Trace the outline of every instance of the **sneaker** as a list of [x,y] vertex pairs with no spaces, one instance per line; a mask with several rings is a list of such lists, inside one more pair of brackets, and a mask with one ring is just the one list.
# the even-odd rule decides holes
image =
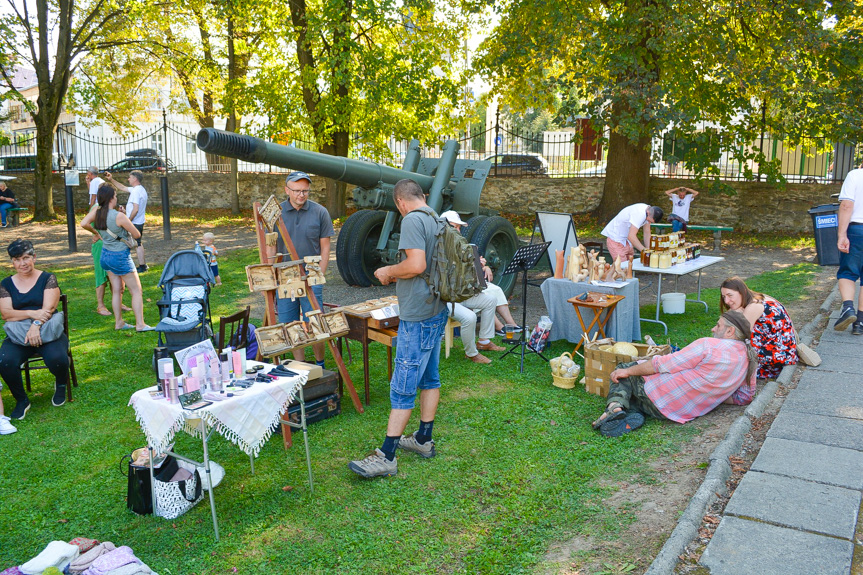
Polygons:
[[491,360],[480,353],[478,353],[474,356],[466,356],[468,360],[478,364],[490,364]]
[[423,444],[418,443],[415,437],[416,433],[408,436],[402,436],[398,444],[398,448],[418,454],[424,458],[430,458],[434,457],[436,453],[433,439]]
[[856,318],[856,311],[852,308],[844,308],[841,314],[834,325],[834,329],[837,331],[843,331],[847,329],[851,324],[855,322]]
[[52,399],[52,406],[58,407],[64,405],[66,401],[66,385],[55,385],[55,391],[54,395]]
[[23,401],[18,402],[10,415],[10,419],[23,420],[25,417],[31,406],[31,402],[27,399]]
[[499,337],[505,337],[506,333],[504,328],[497,330],[495,330],[495,335]]
[[145,264],[144,264],[142,265],[141,265],[136,268],[138,273],[143,273],[147,271],[148,271],[149,267]]
[[499,346],[490,341],[484,344],[477,342],[476,346],[478,350],[487,351],[496,351],[494,352],[506,351],[506,347]]
[[8,417],[4,416],[0,416],[0,435],[4,435],[11,434],[17,432],[17,428],[14,427],[10,422]]
[[383,452],[379,449],[375,449],[375,452],[364,459],[351,461],[348,465],[350,470],[365,478],[372,478],[380,476],[386,477],[395,476],[397,473],[397,457],[391,461],[387,460]]
[[855,321],[853,324],[852,331],[852,335],[863,335],[863,322],[859,321]]
[[8,223],[2,223],[2,228],[6,228],[8,225]]

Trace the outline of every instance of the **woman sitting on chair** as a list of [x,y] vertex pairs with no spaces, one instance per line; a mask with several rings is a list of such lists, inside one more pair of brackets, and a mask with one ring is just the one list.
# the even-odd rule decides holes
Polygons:
[[23,337],[23,344],[14,343],[8,334],[0,346],[0,376],[9,389],[17,403],[10,415],[11,419],[23,420],[31,404],[24,388],[21,372],[21,365],[34,354],[40,354],[48,368],[55,378],[55,390],[52,401],[53,406],[61,406],[65,403],[69,372],[68,339],[65,333],[49,342],[43,342],[43,327],[54,315],[61,295],[55,275],[35,268],[34,248],[32,242],[18,238],[6,248],[16,273],[0,281],[0,315],[6,323],[33,320]]

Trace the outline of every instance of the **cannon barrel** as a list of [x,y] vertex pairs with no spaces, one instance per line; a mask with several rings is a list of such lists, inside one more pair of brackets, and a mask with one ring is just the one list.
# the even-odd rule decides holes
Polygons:
[[427,194],[435,181],[433,177],[370,162],[340,157],[267,142],[259,138],[205,127],[199,131],[196,139],[198,147],[206,153],[230,157],[250,162],[274,165],[290,169],[305,171],[334,180],[352,184],[366,188],[372,188],[382,183],[393,185],[405,177],[416,181]]

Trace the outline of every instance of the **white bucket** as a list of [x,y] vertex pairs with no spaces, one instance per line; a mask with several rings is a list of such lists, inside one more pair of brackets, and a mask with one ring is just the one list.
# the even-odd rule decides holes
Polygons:
[[685,301],[686,295],[683,293],[666,293],[661,296],[662,310],[667,314],[681,314],[685,313]]

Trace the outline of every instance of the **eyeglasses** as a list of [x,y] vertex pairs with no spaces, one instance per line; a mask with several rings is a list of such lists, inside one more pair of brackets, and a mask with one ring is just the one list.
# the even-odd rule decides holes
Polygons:
[[310,189],[302,189],[298,190],[288,187],[288,190],[296,194],[305,195],[309,195],[310,193]]

